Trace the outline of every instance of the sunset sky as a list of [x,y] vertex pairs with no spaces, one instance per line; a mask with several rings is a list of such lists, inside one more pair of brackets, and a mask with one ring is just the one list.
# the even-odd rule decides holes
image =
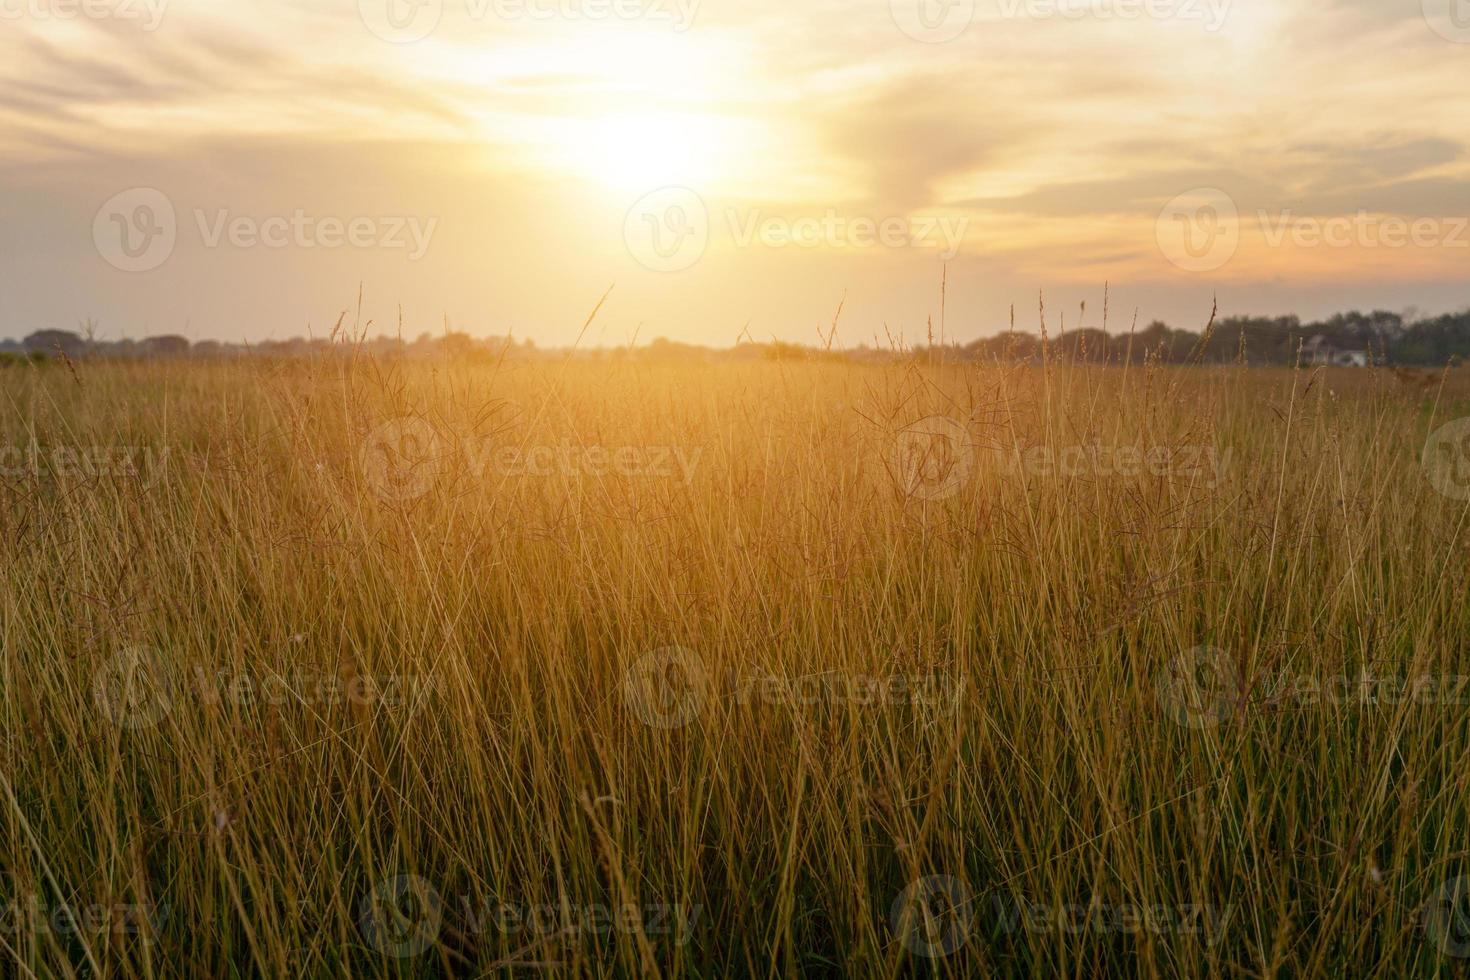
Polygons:
[[400,306],[407,334],[452,328],[567,344],[603,291],[616,287],[585,343],[611,345],[658,337],[728,346],[740,332],[812,343],[845,296],[839,344],[871,343],[885,328],[921,339],[948,270],[947,334],[964,341],[1004,328],[1013,303],[1020,327],[1035,328],[1038,291],[1045,291],[1051,326],[1075,326],[1081,300],[1096,326],[1106,281],[1120,327],[1134,314],[1198,330],[1216,293],[1223,312],[1320,315],[1357,307],[1436,312],[1470,306],[1470,2],[1461,0],[938,0],[323,0],[0,0],[5,98],[0,103],[0,337],[96,319],[106,338],[182,332],[196,339],[273,339],[326,331],[362,290],[374,333],[394,331]]

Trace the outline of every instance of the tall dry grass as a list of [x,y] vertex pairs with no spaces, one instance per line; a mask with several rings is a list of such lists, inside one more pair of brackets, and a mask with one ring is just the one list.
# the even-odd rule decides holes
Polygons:
[[[1435,492],[1419,458],[1429,432],[1470,410],[1470,385],[1452,375],[1426,385],[1378,371],[768,364],[533,363],[384,365],[343,358],[280,363],[83,365],[4,371],[0,722],[1,958],[19,976],[903,975],[1396,976],[1454,972],[1468,922],[1438,898],[1470,865],[1467,708],[1466,504]],[[1408,682],[1417,695],[1361,697],[1363,670]]]

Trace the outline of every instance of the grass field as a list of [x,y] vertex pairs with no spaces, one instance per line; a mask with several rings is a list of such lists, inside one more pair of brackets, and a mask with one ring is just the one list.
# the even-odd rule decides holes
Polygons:
[[632,361],[377,364],[342,356],[315,360],[14,366],[0,371],[2,676],[0,680],[0,945],[8,973],[26,976],[930,975],[1449,976],[1470,952],[1470,771],[1467,453],[1457,431],[1426,439],[1470,410],[1470,387],[1459,371],[1408,378],[1385,370],[652,363]]

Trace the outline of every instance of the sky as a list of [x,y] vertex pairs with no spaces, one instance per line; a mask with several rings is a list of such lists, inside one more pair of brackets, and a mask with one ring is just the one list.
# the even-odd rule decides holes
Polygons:
[[1218,296],[1221,313],[1320,316],[1353,308],[1436,313],[1470,306],[1470,0],[142,0],[0,0],[0,338],[91,321],[106,339],[178,332],[194,339],[259,340],[326,334],[344,312],[372,333],[515,335],[548,347],[573,343],[600,297],[613,290],[581,342],[592,347],[670,339],[725,347],[740,338],[818,343],[838,314],[836,345],[985,337],[1010,326],[1035,331],[1044,299],[1048,328],[1101,325],[1106,286],[1111,330],[1156,320],[1199,330]]

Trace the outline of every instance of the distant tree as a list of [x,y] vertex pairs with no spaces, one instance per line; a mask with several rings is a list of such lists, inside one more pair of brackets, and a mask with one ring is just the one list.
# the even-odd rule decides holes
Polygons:
[[1109,338],[1101,329],[1091,328],[1083,328],[1066,333],[1059,338],[1058,349],[1067,358],[1073,360],[1102,361],[1107,358],[1110,348]]
[[806,360],[809,352],[802,345],[778,341],[774,341],[765,347],[764,358],[773,361],[785,361]]
[[188,355],[190,348],[190,342],[187,338],[176,335],[164,335],[146,338],[139,343],[140,352],[145,356],[160,357],[171,357]]
[[467,333],[459,332],[448,332],[443,335],[439,342],[440,349],[443,354],[453,357],[463,357],[471,353],[475,348],[474,340]]
[[27,351],[50,354],[58,350],[70,357],[80,356],[85,350],[85,343],[79,335],[71,331],[51,330],[40,330],[29,335],[21,342]]
[[1456,358],[1463,359],[1470,355],[1470,310],[1419,321],[1411,325],[1386,345],[1388,358],[1391,363],[1437,366],[1443,365]]

